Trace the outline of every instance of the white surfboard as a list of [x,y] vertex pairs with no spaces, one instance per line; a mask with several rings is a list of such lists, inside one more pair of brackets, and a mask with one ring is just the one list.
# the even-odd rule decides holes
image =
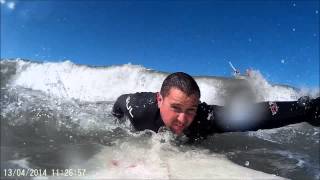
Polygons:
[[106,147],[92,159],[88,162],[88,166],[93,167],[97,167],[96,171],[90,173],[87,177],[94,178],[117,179],[269,179],[286,179],[278,176],[258,171],[235,164],[222,155],[214,154],[201,150],[191,150],[184,152],[179,151],[170,145],[169,148],[151,145],[135,145],[132,143],[123,143],[118,146]]

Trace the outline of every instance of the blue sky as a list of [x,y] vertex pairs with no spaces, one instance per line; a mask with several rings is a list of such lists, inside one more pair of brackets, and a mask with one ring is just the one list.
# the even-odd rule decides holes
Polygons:
[[286,1],[282,0],[266,1],[255,1],[251,0],[241,1],[192,1],[188,0],[172,1],[141,0],[137,1],[106,1],[98,0],[94,1],[74,0],[25,0],[21,1],[1,0],[1,58],[25,58],[38,61],[62,61],[68,59],[75,63],[102,66],[130,63],[161,71],[171,72],[178,71],[184,71],[192,75],[225,76],[231,76],[231,70],[228,63],[230,61],[243,72],[248,68],[258,69],[270,82],[296,86],[319,87],[319,1]]

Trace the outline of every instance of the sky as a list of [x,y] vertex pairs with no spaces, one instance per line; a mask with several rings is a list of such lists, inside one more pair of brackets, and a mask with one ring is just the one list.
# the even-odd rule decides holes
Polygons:
[[271,1],[247,0],[243,1],[229,0],[208,1],[176,0],[169,1],[159,0],[138,0],[134,1],[98,0],[0,0],[1,6],[1,58],[22,58],[36,61],[59,62],[69,60],[77,64],[100,66],[120,65],[129,63],[160,71],[168,72],[183,71],[195,76],[231,76],[232,70],[229,65],[229,61],[242,72],[249,68],[259,70],[266,79],[272,83],[292,85],[298,87],[319,87],[319,0],[294,1],[276,0]]

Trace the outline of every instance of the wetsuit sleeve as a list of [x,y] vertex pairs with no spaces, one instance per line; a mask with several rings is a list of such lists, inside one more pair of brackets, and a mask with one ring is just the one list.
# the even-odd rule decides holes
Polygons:
[[128,111],[126,107],[126,100],[128,96],[128,94],[124,94],[119,97],[118,98],[114,104],[112,111],[112,115],[118,118],[121,118],[125,116],[128,112]]
[[245,131],[252,131],[262,129],[267,129],[276,128],[292,124],[303,122],[307,122],[315,126],[319,126],[319,98],[311,100],[305,97],[301,97],[298,101],[274,102],[265,102],[257,103],[252,106],[248,107],[243,107],[244,110],[240,110],[240,112],[235,112],[227,107],[215,106],[210,106],[209,108],[214,114],[214,119],[211,119],[211,127],[209,132],[213,133],[216,132],[222,132]]
[[[256,104],[261,107],[264,108],[263,115],[258,121],[257,124],[245,130],[250,130],[267,129],[276,128],[292,124],[303,122],[308,122],[311,124],[316,125],[319,119],[313,114],[319,112],[313,110],[319,109],[319,100],[318,103],[314,100],[310,100],[303,97],[297,101],[281,102],[267,102]],[[315,122],[314,124],[311,122]]]

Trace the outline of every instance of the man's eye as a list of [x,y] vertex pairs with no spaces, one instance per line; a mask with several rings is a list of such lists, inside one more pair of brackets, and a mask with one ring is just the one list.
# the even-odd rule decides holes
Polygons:
[[196,114],[196,110],[189,110],[188,109],[187,114],[193,115],[194,114]]
[[181,112],[181,109],[177,107],[171,107],[173,111],[177,112]]

